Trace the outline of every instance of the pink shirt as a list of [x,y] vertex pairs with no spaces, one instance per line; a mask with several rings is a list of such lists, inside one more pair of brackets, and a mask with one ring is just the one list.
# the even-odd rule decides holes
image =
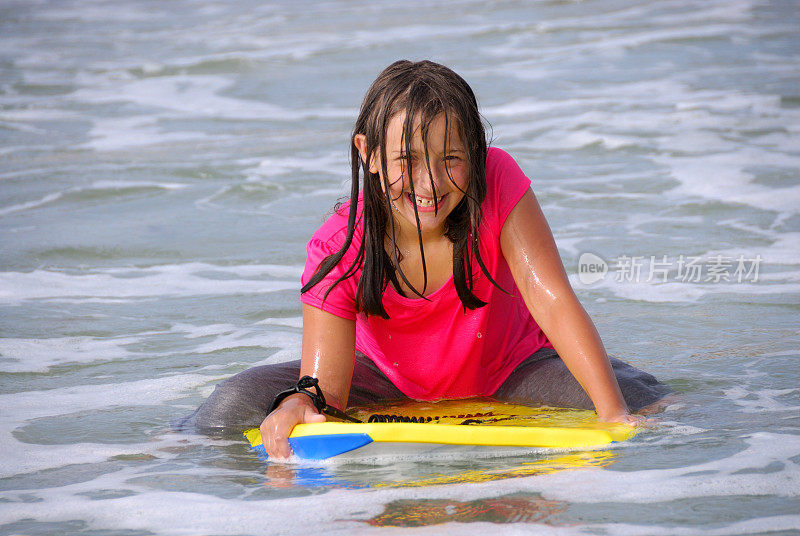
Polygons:
[[[529,188],[531,183],[508,153],[496,148],[489,148],[486,161],[487,195],[482,206],[483,219],[479,234],[479,244],[482,258],[492,277],[509,295],[494,287],[473,259],[473,269],[478,271],[472,292],[488,304],[476,310],[465,309],[457,295],[452,277],[444,286],[426,297],[429,301],[401,296],[390,284],[383,294],[383,305],[391,319],[357,313],[355,307],[357,283],[361,270],[337,285],[323,302],[326,290],[352,263],[363,235],[363,224],[357,224],[353,242],[341,262],[316,286],[301,296],[301,301],[343,318],[356,320],[356,349],[369,357],[394,385],[410,398],[421,400],[449,399],[492,395],[519,364],[542,347],[552,347],[523,302],[501,250],[500,232],[508,215]],[[307,259],[302,279],[305,285],[325,257],[338,251],[346,236],[349,202],[330,217],[313,236],[307,247]],[[359,202],[357,222],[361,223],[361,202]]]

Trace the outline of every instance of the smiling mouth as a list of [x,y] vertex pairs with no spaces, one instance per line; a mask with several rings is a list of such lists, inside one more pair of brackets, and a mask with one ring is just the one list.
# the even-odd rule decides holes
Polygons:
[[[415,200],[417,207],[430,208],[435,207],[434,198],[422,197],[418,195],[414,196],[410,193],[406,194],[409,201],[414,202]],[[442,201],[450,194],[444,194],[438,198],[436,205],[441,205]]]

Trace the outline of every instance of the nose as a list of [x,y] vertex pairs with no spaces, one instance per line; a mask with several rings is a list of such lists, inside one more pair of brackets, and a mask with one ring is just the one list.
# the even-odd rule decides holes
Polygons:
[[430,165],[430,171],[424,161],[413,168],[413,173],[414,187],[416,192],[421,195],[426,195],[433,196],[433,189],[437,190],[437,195],[441,188],[443,182],[447,180],[447,175],[443,165],[439,165],[438,163],[431,160]]

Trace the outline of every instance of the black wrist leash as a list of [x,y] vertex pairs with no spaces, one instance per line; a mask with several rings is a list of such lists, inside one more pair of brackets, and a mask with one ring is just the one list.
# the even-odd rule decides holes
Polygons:
[[[277,394],[272,403],[267,413],[268,415],[273,412],[284,399],[293,394],[302,393],[308,396],[319,413],[325,414],[330,416],[351,422],[359,423],[363,422],[348,415],[336,408],[327,404],[318,384],[318,379],[310,376],[303,376],[293,387]],[[309,391],[313,386],[315,393]]]

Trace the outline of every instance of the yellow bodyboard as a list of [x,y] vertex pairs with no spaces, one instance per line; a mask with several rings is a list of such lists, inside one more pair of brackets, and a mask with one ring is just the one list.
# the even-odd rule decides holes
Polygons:
[[[636,429],[626,425],[599,422],[594,412],[582,410],[514,405],[483,398],[434,402],[407,402],[350,408],[347,412],[365,423],[329,422],[297,425],[290,436],[290,446],[299,457],[316,459],[327,458],[371,445],[372,450],[383,443],[389,453],[394,444],[427,444],[493,447],[570,448],[591,448],[625,440],[636,434]],[[258,428],[243,432],[253,448],[265,455]],[[400,421],[410,419],[418,422],[366,422],[372,416],[379,421]]]

